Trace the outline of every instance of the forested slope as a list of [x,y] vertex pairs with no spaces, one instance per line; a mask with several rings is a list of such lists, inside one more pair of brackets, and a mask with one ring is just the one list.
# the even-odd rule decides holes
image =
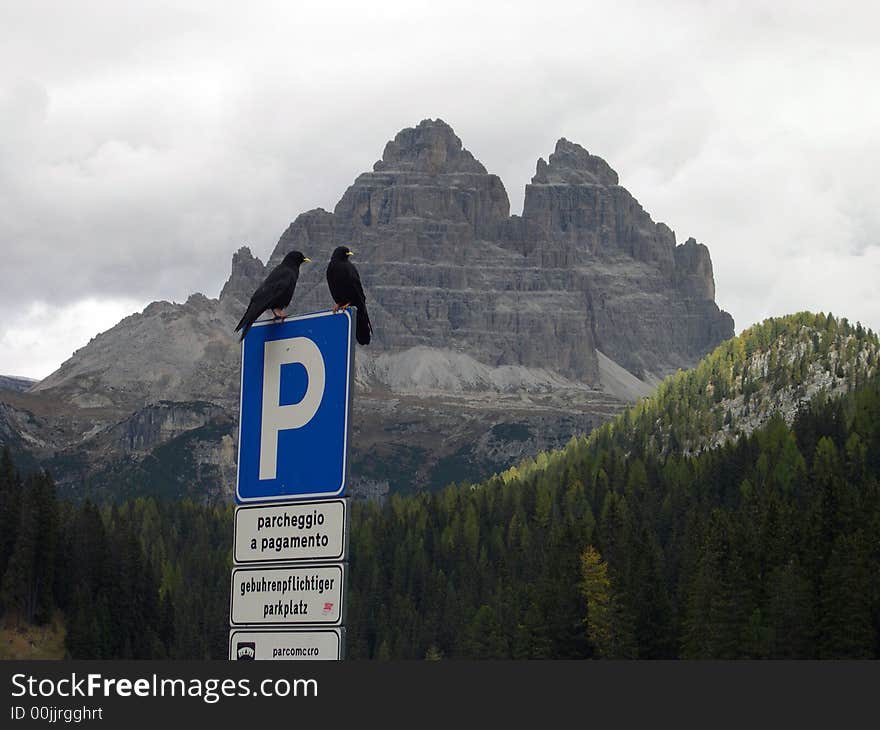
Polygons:
[[51,477],[40,472],[21,479],[5,450],[0,461],[0,615],[9,630],[27,632],[32,625],[46,625],[59,609],[66,619],[66,652],[74,658],[223,658],[228,634],[229,566],[231,562],[232,507],[215,509],[186,501],[170,502],[140,499],[100,508],[88,500],[77,505],[57,498]]
[[765,321],[720,346],[694,369],[668,378],[656,394],[560,452],[544,454],[483,483],[363,508],[358,520],[352,568],[356,591],[352,614],[354,653],[375,656],[417,656],[438,651],[449,656],[546,657],[796,657],[877,656],[880,617],[880,526],[877,479],[880,474],[880,396],[877,337],[873,332],[828,315],[799,314]]

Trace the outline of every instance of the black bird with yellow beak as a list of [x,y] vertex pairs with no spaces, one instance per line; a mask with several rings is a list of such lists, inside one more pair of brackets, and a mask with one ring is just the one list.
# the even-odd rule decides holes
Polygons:
[[334,313],[352,306],[356,307],[357,312],[356,327],[356,338],[359,344],[366,345],[371,342],[372,327],[367,310],[365,300],[365,295],[358,271],[350,260],[353,253],[347,246],[339,246],[334,250],[327,268],[327,280],[330,292],[335,304],[333,308]]
[[271,309],[275,318],[282,320],[288,316],[284,309],[291,303],[299,275],[300,264],[312,261],[298,251],[292,251],[287,254],[279,265],[274,268],[255,292],[251,298],[248,308],[235,329],[242,332],[240,340],[244,339],[252,325],[266,310]]

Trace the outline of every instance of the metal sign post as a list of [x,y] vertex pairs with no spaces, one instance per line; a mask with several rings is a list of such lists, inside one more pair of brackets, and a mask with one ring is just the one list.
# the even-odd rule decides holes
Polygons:
[[257,322],[242,344],[241,402],[234,542],[230,605],[230,660],[341,659],[344,655],[344,631],[348,549],[349,505],[344,496],[348,478],[349,418],[353,387],[354,345],[352,312],[318,312],[277,322]]

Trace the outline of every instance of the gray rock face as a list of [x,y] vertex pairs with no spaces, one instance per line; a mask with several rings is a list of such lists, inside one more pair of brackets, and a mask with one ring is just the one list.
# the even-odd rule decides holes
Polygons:
[[55,372],[32,389],[34,393],[46,393],[82,408],[112,408],[135,409],[160,400],[190,401],[203,400],[234,406],[237,398],[233,384],[237,370],[237,341],[230,338],[230,321],[240,304],[229,305],[195,293],[183,304],[153,302],[141,313],[126,318],[110,330],[98,335],[85,347],[78,351]]
[[596,346],[618,363],[639,376],[661,375],[693,362],[719,342],[733,335],[733,319],[715,306],[713,271],[707,249],[691,239],[682,246],[676,246],[674,233],[663,223],[655,223],[632,195],[618,184],[618,176],[603,159],[592,155],[578,145],[561,138],[547,164],[539,159],[536,174],[526,189],[524,210],[520,228],[523,253],[543,268],[556,267],[576,271],[577,285],[584,294]]
[[29,378],[14,376],[8,376],[0,375],[0,390],[7,390],[19,392],[24,392],[31,388],[37,381]]
[[[283,234],[265,267],[246,247],[234,253],[231,274],[216,301],[195,293],[185,304],[157,302],[101,334],[15,404],[16,413],[40,410],[40,397],[65,406],[64,428],[38,429],[31,436],[60,450],[89,448],[92,454],[127,450],[119,439],[143,437],[150,446],[182,437],[166,420],[172,416],[198,430],[223,420],[222,437],[229,438],[228,420],[237,418],[239,347],[232,330],[258,283],[290,250],[299,249],[317,263],[303,267],[292,309],[294,313],[326,309],[331,303],[324,277],[325,264],[336,245],[350,245],[364,283],[375,332],[372,345],[357,351],[361,425],[370,423],[370,438],[355,441],[354,476],[360,459],[366,480],[400,489],[397,477],[369,462],[366,443],[375,454],[377,433],[390,460],[403,449],[413,452],[415,487],[438,483],[430,468],[455,455],[490,469],[508,465],[498,460],[565,443],[573,428],[587,428],[614,413],[632,393],[642,392],[637,380],[621,369],[649,382],[677,368],[688,366],[733,332],[733,321],[714,302],[714,280],[708,249],[693,239],[678,247],[671,229],[651,219],[604,160],[562,138],[546,163],[542,158],[526,191],[523,216],[511,216],[504,184],[466,150],[450,126],[440,120],[426,120],[397,134],[371,170],[358,176],[331,213],[320,208],[299,215]],[[182,404],[176,415],[165,406],[155,409],[160,400]],[[224,455],[217,473],[229,473],[228,448]],[[505,434],[515,434],[506,447],[498,444]],[[193,410],[193,401],[212,405]],[[409,432],[396,426],[411,421]]]
[[[356,252],[355,259],[367,289],[374,328],[381,333],[373,350],[399,351],[417,346],[453,348],[490,365],[519,364],[543,368],[548,348],[554,349],[554,369],[580,380],[595,381],[597,371],[592,336],[586,321],[568,314],[584,308],[583,298],[573,291],[567,271],[541,271],[501,244],[500,231],[509,218],[509,199],[499,178],[486,172],[444,122],[425,122],[396,136],[372,172],[360,175],[339,201],[333,214],[315,210],[299,217],[283,235],[268,264],[273,267],[289,250],[319,251],[324,259],[337,244],[349,244]],[[300,301],[305,308],[326,308],[328,301],[322,270],[302,273]],[[571,336],[559,338],[563,329]]]
[[[356,250],[378,336],[375,348],[396,351],[419,346],[452,348],[493,366],[547,367],[575,381],[598,384],[597,348],[639,376],[662,375],[693,362],[718,342],[733,334],[733,320],[714,304],[714,280],[708,250],[692,240],[676,247],[674,232],[655,221],[623,187],[607,162],[562,138],[547,162],[539,160],[535,176],[526,189],[523,216],[510,216],[508,198],[500,180],[473,158],[445,122],[428,120],[397,135],[371,173],[360,174],[331,214],[319,209],[300,216],[283,235],[269,262],[273,266],[292,248],[326,253],[343,242]],[[306,309],[326,307],[327,301],[320,270],[303,275],[301,302]]]
[[110,436],[109,445],[115,451],[128,454],[148,454],[157,446],[190,431],[201,428],[225,416],[224,410],[219,406],[206,402],[180,403],[161,401],[137,411],[128,419],[107,430],[106,435]]
[[246,309],[254,290],[262,281],[268,272],[262,262],[257,258],[253,256],[249,248],[243,247],[233,254],[231,273],[230,277],[222,288],[219,299],[227,309]]

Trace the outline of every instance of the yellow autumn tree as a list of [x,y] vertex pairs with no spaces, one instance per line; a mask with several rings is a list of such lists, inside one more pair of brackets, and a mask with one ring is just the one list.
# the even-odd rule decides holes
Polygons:
[[628,658],[635,656],[635,647],[630,626],[616,598],[608,571],[608,566],[596,548],[591,545],[581,554],[581,590],[587,605],[587,615],[586,620],[588,636],[599,658]]
[[607,566],[594,546],[589,546],[581,556],[581,590],[587,604],[587,616],[586,620],[589,638],[600,658],[611,655],[613,644],[612,610],[611,599],[611,587],[607,572]]

